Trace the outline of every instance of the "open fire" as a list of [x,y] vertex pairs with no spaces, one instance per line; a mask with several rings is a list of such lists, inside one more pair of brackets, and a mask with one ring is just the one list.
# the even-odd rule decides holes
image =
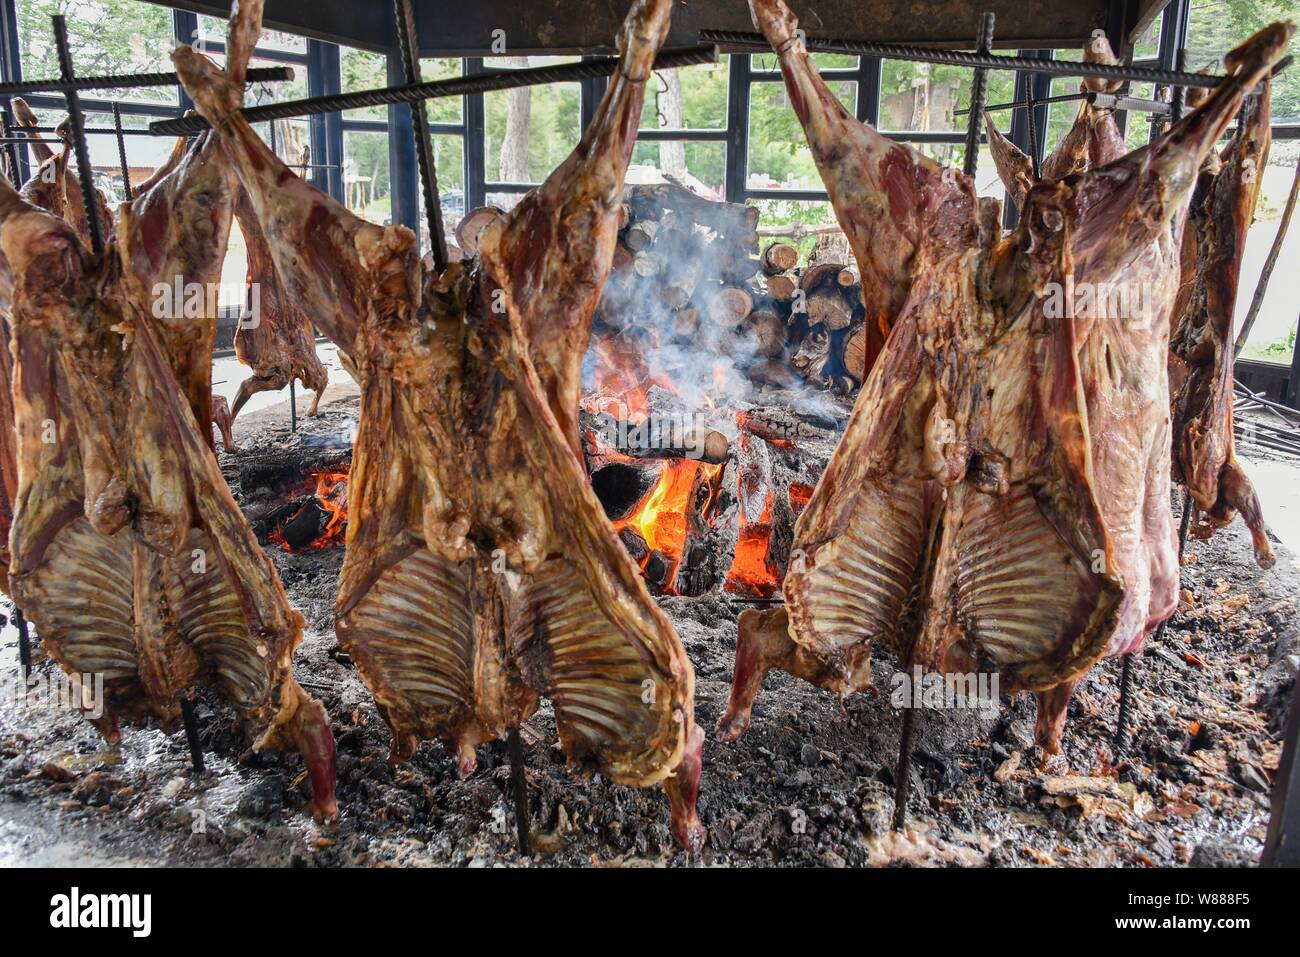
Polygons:
[[344,542],[347,518],[349,466],[344,465],[337,468],[314,472],[315,491],[294,511],[267,535],[267,540],[278,544],[284,551],[300,551],[308,549],[322,549]]

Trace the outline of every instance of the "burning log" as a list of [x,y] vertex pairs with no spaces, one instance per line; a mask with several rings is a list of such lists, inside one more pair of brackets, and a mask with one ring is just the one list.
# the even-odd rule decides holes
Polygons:
[[612,415],[591,413],[581,410],[579,416],[581,427],[586,435],[606,448],[633,459],[654,460],[690,458],[713,464],[726,462],[730,454],[730,442],[725,434],[697,423],[686,423],[675,417],[662,419],[652,415],[643,422],[634,424],[619,420]]

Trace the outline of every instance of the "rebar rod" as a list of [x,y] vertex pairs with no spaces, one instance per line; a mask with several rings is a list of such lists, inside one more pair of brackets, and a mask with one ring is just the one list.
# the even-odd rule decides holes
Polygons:
[[[103,225],[99,219],[99,210],[84,128],[84,116],[82,112],[78,93],[75,87],[63,90],[70,122],[72,142],[78,166],[78,176],[81,188],[92,249],[96,257],[102,256],[104,249]],[[75,77],[64,15],[53,15],[52,22],[62,78],[70,83]]]
[[[957,51],[868,41],[807,37],[805,44],[808,51],[950,65],[961,67],[1034,72],[1060,76],[1090,76],[1114,80],[1212,88],[1227,78],[1220,75],[1204,74],[1133,65],[1092,63],[1080,61],[1048,60],[1034,57],[999,55],[986,52]],[[725,46],[770,46],[760,33],[706,29],[699,32],[701,42]]]
[[196,719],[193,710],[193,705],[191,699],[183,698],[180,703],[184,728],[191,759],[192,767],[196,774],[204,774],[205,766],[201,742]]
[[910,793],[910,777],[918,709],[912,701],[907,701],[904,708],[897,760],[895,768],[895,783],[894,810],[892,824],[893,830],[900,831],[905,827],[907,815],[906,811]]
[[123,177],[123,194],[127,203],[133,199],[133,193],[130,181],[130,173],[121,119],[120,105],[116,101],[113,105],[113,114],[120,164]]
[[20,608],[14,605],[14,623],[18,633],[19,659],[21,675],[24,680],[30,675],[32,664],[30,634],[28,624]]
[[[37,93],[61,93],[94,90],[109,90],[168,86],[180,83],[178,74],[174,72],[149,72],[142,73],[51,79],[33,79],[0,83],[0,96],[23,95]],[[294,79],[294,70],[290,67],[266,67],[250,69],[247,78],[249,82],[268,82]]]
[[[983,68],[976,68],[973,75],[970,113],[968,119],[965,147],[964,170],[966,175],[973,178],[977,171],[983,109],[987,96],[987,70]],[[980,17],[976,47],[982,54],[991,51],[994,26],[994,14],[990,12],[983,12]]]
[[[619,57],[603,57],[572,63],[515,70],[506,70],[426,82],[417,84],[319,96],[243,109],[240,115],[249,123],[306,116],[354,109],[414,102],[418,100],[451,97],[538,85],[573,82],[612,75],[619,69]],[[660,70],[717,62],[718,53],[716,47],[709,45],[664,52],[655,60],[653,69]],[[186,117],[153,122],[149,131],[155,135],[191,135],[209,128],[208,122],[200,117]]]
[[[447,268],[447,253],[444,226],[441,213],[440,194],[429,126],[426,101],[421,99],[409,103],[413,123],[418,169],[430,238],[432,259],[436,271],[440,274]],[[394,0],[399,45],[405,83],[409,86],[420,84],[421,78],[414,10],[411,0]]]
[[510,771],[515,809],[516,833],[519,852],[522,857],[529,857],[531,849],[529,813],[527,794],[526,769],[523,746],[518,727],[512,727],[508,733],[508,750],[510,761]]

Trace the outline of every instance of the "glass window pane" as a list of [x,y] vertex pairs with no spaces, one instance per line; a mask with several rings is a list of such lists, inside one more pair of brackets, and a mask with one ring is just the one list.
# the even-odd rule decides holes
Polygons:
[[[463,97],[451,97],[426,100],[428,117],[431,123],[460,123],[463,115]],[[463,71],[461,58],[426,58],[421,60],[421,76],[424,81],[434,81],[460,77]]]
[[[748,201],[760,209],[759,228],[766,231],[778,227],[811,227],[836,225],[836,219],[828,201],[776,200],[762,199]],[[765,232],[760,241],[762,247],[774,241],[790,242],[796,245],[800,254],[800,262],[805,263],[817,240],[817,235],[808,235],[795,243],[792,236],[771,235]]]
[[[844,69],[853,70],[858,68],[859,57],[848,55],[821,53],[814,53],[810,56],[814,64],[819,70],[838,69]],[[775,53],[771,51],[764,53],[756,53],[751,55],[751,70],[755,72],[780,72],[779,59]]]
[[[580,138],[581,116],[579,83],[568,83],[495,91],[484,95],[485,119],[485,168],[488,181],[512,183],[539,183],[570,154]],[[568,57],[492,57],[484,62],[490,69],[517,68],[571,62]]]
[[[1268,2],[1243,3],[1232,0],[1192,0],[1187,41],[1187,69],[1197,70],[1208,66],[1220,71],[1222,55],[1257,31],[1277,19],[1295,19],[1300,10],[1300,5],[1293,0],[1272,0]],[[1275,124],[1300,122],[1300,71],[1293,67],[1275,79],[1272,97],[1272,119]],[[1300,54],[1300,41],[1293,37],[1289,48],[1292,54]]]
[[[170,54],[175,45],[171,11],[164,7],[134,0],[18,0],[16,5],[23,77],[34,79],[59,76],[59,71],[50,18],[54,14],[66,14],[75,72],[86,75],[171,71]],[[178,96],[176,86],[168,86],[118,91],[113,95],[126,102],[177,104]]]
[[[1300,274],[1285,265],[1300,262],[1300,232],[1293,227],[1288,233],[1250,336],[1242,352],[1242,357],[1290,364],[1296,345],[1296,302],[1300,297]],[[1235,314],[1236,328],[1244,321],[1265,260],[1275,237],[1295,173],[1296,151],[1275,140],[1264,172],[1253,224],[1249,231],[1243,258]]]
[[684,142],[680,141],[648,142],[643,140],[637,143],[627,177],[628,183],[656,183],[671,178],[695,192],[712,200],[725,199],[725,176],[726,144],[721,142]]
[[[758,82],[750,85],[749,150],[747,169],[747,184],[749,189],[824,189],[797,116],[790,104],[784,83]],[[853,81],[833,81],[829,87],[850,112],[856,108],[857,83]]]
[[656,73],[647,92],[642,113],[641,129],[723,129],[727,122],[729,57],[723,56],[717,64],[701,64],[677,70],[669,70]]
[[[454,228],[465,214],[465,193],[464,189],[465,173],[464,142],[462,137],[449,134],[441,134],[432,136],[440,198],[440,202],[445,231],[450,241],[454,243]],[[427,231],[424,227],[425,218],[423,196],[421,189],[419,199],[421,230],[421,249],[426,251],[429,247]]]
[[344,131],[344,173],[345,205],[355,213],[376,224],[389,225],[392,221],[388,134],[379,132]]
[[[258,42],[258,48],[296,54],[307,54],[307,41],[305,37],[264,28]],[[225,44],[229,25],[227,20],[199,14],[198,43],[213,41]]]
[[1134,45],[1133,60],[1139,60],[1157,57],[1159,52],[1159,44],[1163,19],[1163,15],[1157,14],[1144,31],[1136,39]]
[[[343,92],[354,92],[387,86],[387,69],[386,58],[379,54],[348,47],[340,47],[341,88]],[[386,122],[388,114],[387,106],[374,106],[343,111],[344,119],[378,120]]]

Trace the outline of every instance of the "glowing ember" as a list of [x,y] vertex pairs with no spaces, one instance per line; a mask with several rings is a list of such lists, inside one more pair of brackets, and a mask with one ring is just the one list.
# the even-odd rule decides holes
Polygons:
[[770,490],[766,497],[762,514],[752,521],[742,514],[739,534],[733,561],[724,586],[726,591],[745,595],[750,597],[769,598],[774,594],[779,586],[777,571],[769,561],[768,555],[772,529],[772,500]]
[[[276,543],[285,551],[313,549],[322,549],[344,540],[347,518],[348,487],[349,469],[345,467],[340,470],[325,471],[313,473],[316,482],[315,501],[309,502],[287,519],[276,529],[267,536],[269,541]],[[318,508],[327,517],[317,536],[301,548],[295,549],[284,537],[284,529],[311,508]]]
[[798,516],[807,505],[814,491],[813,487],[803,483],[792,482],[789,487],[789,501],[794,515]]

